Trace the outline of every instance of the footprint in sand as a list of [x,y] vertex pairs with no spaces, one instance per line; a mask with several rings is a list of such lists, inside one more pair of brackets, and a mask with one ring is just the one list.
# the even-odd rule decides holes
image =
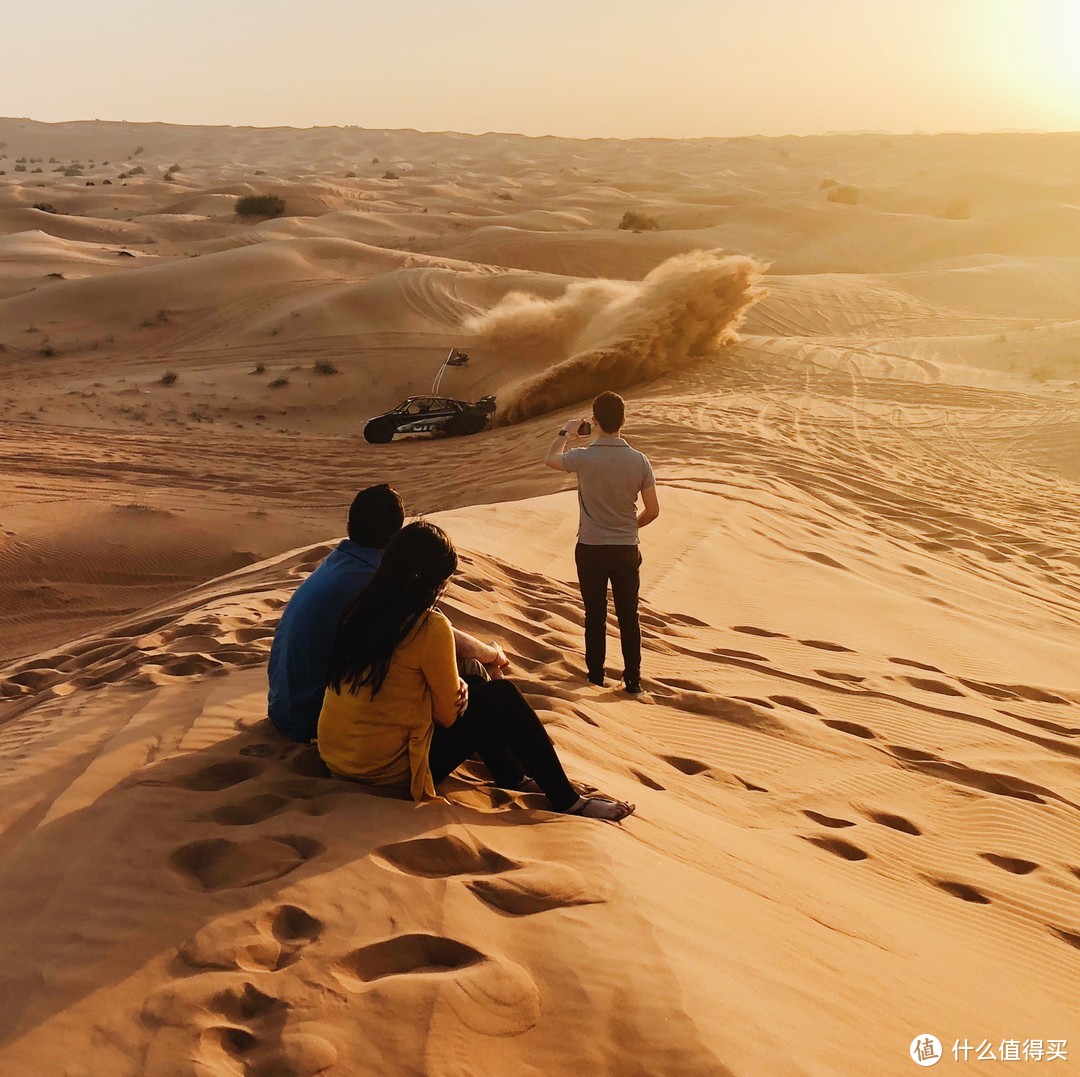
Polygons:
[[966,902],[987,905],[991,904],[991,900],[979,890],[968,884],[956,881],[939,879],[927,876],[927,881],[945,892]]
[[298,778],[292,781],[276,783],[273,791],[256,794],[238,802],[222,805],[209,812],[208,818],[224,826],[243,826],[258,823],[290,809],[297,809],[309,815],[320,816],[329,811],[336,789],[327,790],[324,784],[314,780]]
[[643,785],[648,788],[659,791],[665,791],[667,788],[654,778],[644,772],[630,767],[630,773]]
[[733,631],[745,634],[753,635],[766,638],[791,638],[784,634],[753,626],[733,626]]
[[305,863],[325,850],[325,846],[314,839],[301,835],[284,835],[277,837],[257,837],[247,841],[235,842],[225,838],[214,838],[191,842],[175,850],[168,861],[173,869],[190,889],[201,891],[215,891],[249,887],[288,875]]
[[1048,789],[1009,775],[980,770],[947,760],[924,750],[907,748],[891,744],[888,749],[896,760],[906,769],[915,770],[925,774],[984,792],[1042,804],[1049,799],[1065,802],[1064,798]]
[[962,691],[935,679],[905,676],[901,679],[919,690],[934,694],[958,697],[965,695]]
[[867,817],[876,823],[894,830],[914,836],[920,836],[923,832],[916,824],[901,816],[884,812],[869,813]]
[[834,828],[844,828],[856,825],[853,821],[840,818],[831,817],[811,810],[803,810],[803,814],[815,822],[827,827]]
[[1067,930],[1063,928],[1050,926],[1050,929],[1053,935],[1080,951],[1080,933]]
[[521,862],[512,860],[480,843],[472,844],[453,834],[445,834],[434,837],[413,839],[380,847],[371,854],[371,859],[383,866],[404,874],[432,878],[446,878],[461,875],[484,875],[511,871],[521,867]]
[[767,658],[758,654],[735,649],[717,648],[710,653],[717,656],[752,661],[768,662]]
[[828,727],[844,733],[864,739],[876,739],[875,734],[868,728],[860,724],[841,720],[823,719],[822,723]]
[[869,859],[869,854],[851,842],[838,838],[815,835],[804,836],[804,839],[812,844],[844,859],[853,862]]
[[835,643],[827,641],[815,640],[798,640],[798,642],[804,646],[825,651],[836,652],[854,653],[851,648]]
[[783,706],[809,714],[816,715],[821,713],[810,704],[795,697],[784,695],[774,695],[769,697],[772,701]]
[[377,990],[387,1000],[419,1012],[429,1012],[435,1003],[448,1006],[462,1025],[479,1034],[493,1036],[518,1035],[537,1025],[540,1017],[539,990],[527,970],[507,960],[485,954],[465,943],[443,936],[421,933],[396,936],[366,945],[346,955],[336,964],[337,979],[347,991]]
[[219,974],[183,980],[152,994],[142,1009],[143,1022],[155,1030],[143,1071],[150,1075],[174,1073],[176,1058],[190,1057],[200,1072],[243,1074],[252,1077],[313,1077],[335,1064],[339,1054],[331,1042],[308,1026],[289,1028],[291,1005],[247,980],[221,987]]
[[254,777],[262,772],[263,766],[247,758],[216,762],[192,772],[173,783],[178,787],[194,791],[218,791],[237,785]]
[[979,854],[981,858],[1002,869],[1016,875],[1029,875],[1039,867],[1038,863],[1025,859],[1010,857],[998,854],[985,852]]
[[937,667],[912,660],[896,657],[889,657],[888,661],[892,663],[931,672],[941,673],[944,672]]
[[444,834],[435,837],[413,839],[381,847],[372,853],[372,859],[385,868],[399,873],[427,878],[473,877],[466,882],[468,889],[487,904],[509,915],[527,915],[558,908],[600,903],[606,900],[606,895],[589,886],[581,874],[568,866],[553,862],[522,862],[511,859],[478,842],[472,844],[453,834]]
[[850,684],[862,684],[866,679],[865,677],[844,672],[823,670],[815,670],[814,672],[819,676],[825,679]]
[[705,762],[691,758],[665,755],[659,757],[664,761],[685,775],[694,776],[704,774],[712,778],[712,768]]
[[300,906],[286,904],[272,907],[254,919],[225,918],[211,923],[199,931],[178,949],[178,960],[188,969],[211,970],[237,970],[249,972],[276,972],[294,963],[305,949],[320,938],[324,929],[323,923]]

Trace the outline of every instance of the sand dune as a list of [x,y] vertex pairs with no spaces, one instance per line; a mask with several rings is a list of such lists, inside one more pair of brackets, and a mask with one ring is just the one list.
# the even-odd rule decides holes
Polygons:
[[[1080,796],[1077,647],[1080,636],[1080,366],[1077,135],[889,136],[618,142],[337,129],[246,129],[0,120],[0,976],[0,1073],[131,1077],[502,1073],[907,1074],[912,1038],[1080,1040]],[[331,780],[312,751],[281,741],[265,722],[265,661],[281,608],[339,536],[351,494],[371,482],[393,481],[414,513],[434,515],[459,545],[462,565],[443,603],[456,625],[502,645],[574,777],[639,805],[621,827],[548,814],[540,796],[496,790],[468,765],[446,784],[445,799],[419,807]],[[573,554],[577,510],[572,481],[538,464],[553,432],[612,384],[626,387],[629,439],[655,462],[662,516],[643,533],[644,697],[585,682]],[[451,345],[473,356],[442,381],[452,396],[497,395],[503,423],[474,437],[364,442],[366,417],[426,391]],[[237,220],[236,198],[256,191],[286,198],[283,218]],[[619,229],[627,210],[656,219],[657,229]]]

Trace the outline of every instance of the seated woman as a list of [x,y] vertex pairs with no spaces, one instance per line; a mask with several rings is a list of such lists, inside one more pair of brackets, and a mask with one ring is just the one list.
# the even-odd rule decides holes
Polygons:
[[555,811],[617,821],[632,813],[635,806],[601,796],[581,797],[568,780],[543,724],[515,686],[506,680],[464,682],[458,677],[452,626],[435,604],[457,566],[456,550],[441,528],[420,520],[403,528],[391,541],[372,580],[344,615],[331,655],[328,684],[319,718],[317,743],[321,757],[335,775],[374,785],[407,787],[416,801],[435,796],[435,787],[466,759],[477,753],[491,771],[497,785],[517,789],[540,789]]

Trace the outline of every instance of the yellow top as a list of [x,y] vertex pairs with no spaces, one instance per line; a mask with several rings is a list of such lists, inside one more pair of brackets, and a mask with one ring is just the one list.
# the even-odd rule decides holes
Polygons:
[[379,786],[408,785],[414,801],[436,796],[428,759],[434,720],[448,726],[455,720],[458,677],[452,625],[438,609],[431,609],[393,653],[383,685],[372,700],[370,686],[340,693],[326,688],[318,725],[317,743],[320,756],[333,771]]

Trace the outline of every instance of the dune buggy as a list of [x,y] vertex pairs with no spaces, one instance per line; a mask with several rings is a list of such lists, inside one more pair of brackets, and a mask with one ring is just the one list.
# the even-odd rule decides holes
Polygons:
[[364,429],[364,437],[370,443],[389,443],[397,433],[431,433],[440,432],[450,436],[474,434],[484,430],[497,409],[495,396],[486,396],[475,402],[469,402],[442,397],[420,396],[409,398],[392,410],[369,420]]

